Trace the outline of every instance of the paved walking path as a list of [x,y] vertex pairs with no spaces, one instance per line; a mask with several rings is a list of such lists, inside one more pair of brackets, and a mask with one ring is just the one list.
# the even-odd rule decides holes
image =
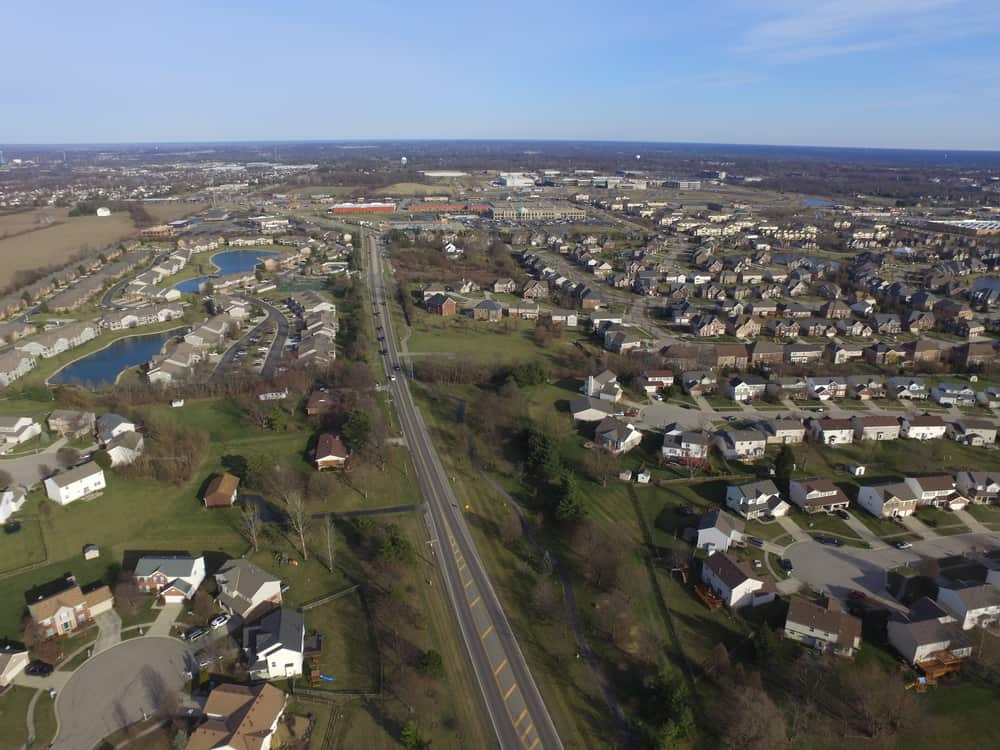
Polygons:
[[151,624],[145,634],[151,636],[170,636],[172,626],[181,612],[183,604],[165,604],[159,612],[155,621]]
[[852,514],[848,511],[848,518],[844,519],[846,524],[864,541],[868,543],[873,549],[878,549],[886,546],[885,542],[875,534]]
[[986,526],[965,509],[954,511],[956,517],[960,520],[969,528],[971,532],[978,533],[987,534],[993,531]]

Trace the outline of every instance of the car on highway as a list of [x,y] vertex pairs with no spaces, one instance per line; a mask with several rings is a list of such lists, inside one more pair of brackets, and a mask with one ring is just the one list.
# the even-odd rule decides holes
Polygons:
[[396,371],[400,371],[401,369],[400,365],[396,364],[394,367],[395,372]]
[[207,630],[201,627],[194,627],[184,633],[184,639],[190,642],[193,642],[202,638],[209,633]]
[[897,549],[902,550],[906,550],[911,549],[913,545],[908,541],[904,540],[900,540],[893,543],[893,546]]
[[783,558],[780,563],[781,568],[786,574],[790,575],[794,569],[794,565],[790,559]]
[[231,619],[231,615],[227,614],[219,614],[210,620],[209,624],[212,629],[217,629],[222,627],[226,625]]
[[396,382],[397,379],[395,375],[390,375],[390,381],[392,382]]
[[53,665],[41,660],[32,660],[25,668],[25,673],[31,676],[46,677],[50,675],[54,670]]

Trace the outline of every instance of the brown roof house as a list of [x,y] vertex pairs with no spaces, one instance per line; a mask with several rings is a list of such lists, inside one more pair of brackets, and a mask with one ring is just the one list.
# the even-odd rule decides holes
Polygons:
[[343,468],[346,464],[349,456],[349,452],[340,435],[333,433],[323,433],[318,438],[314,456],[314,462],[317,470],[336,468]]
[[793,596],[790,601],[784,629],[785,637],[794,640],[821,651],[827,651],[843,656],[852,657],[861,644],[861,620],[843,612],[838,602],[831,598],[823,598],[815,603],[799,596]]
[[231,474],[224,472],[214,476],[207,486],[203,497],[203,501],[206,507],[230,507],[235,503],[239,482],[239,478]]
[[789,484],[789,497],[791,501],[808,513],[822,512],[830,512],[840,509],[846,510],[849,505],[849,500],[843,491],[831,481],[826,479],[813,479],[811,480],[791,480]]
[[756,606],[772,602],[775,597],[775,590],[763,581],[755,578],[747,564],[733,559],[727,553],[718,551],[709,555],[702,563],[702,579],[722,600],[729,607],[734,609],[746,606]]
[[186,746],[187,750],[270,750],[272,739],[285,709],[287,700],[285,693],[272,685],[266,683],[255,686],[229,684],[221,685],[213,689],[209,695],[203,710],[206,720],[190,736]]
[[114,601],[111,589],[105,585],[92,590],[85,594],[80,587],[70,579],[70,585],[59,593],[36,600],[28,605],[29,613],[33,621],[48,638],[70,634],[79,628],[90,624],[96,616],[112,609]]

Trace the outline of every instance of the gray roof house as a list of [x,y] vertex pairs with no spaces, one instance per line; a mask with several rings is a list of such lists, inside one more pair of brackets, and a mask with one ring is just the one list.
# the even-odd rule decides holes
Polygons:
[[243,633],[243,647],[251,679],[279,679],[301,675],[303,662],[305,631],[303,614],[297,611],[281,608],[268,613],[255,624],[245,627]]
[[741,540],[745,527],[744,521],[720,509],[716,509],[705,513],[700,517],[697,528],[697,535],[695,544],[698,549],[705,549],[709,551],[728,551],[732,542]]

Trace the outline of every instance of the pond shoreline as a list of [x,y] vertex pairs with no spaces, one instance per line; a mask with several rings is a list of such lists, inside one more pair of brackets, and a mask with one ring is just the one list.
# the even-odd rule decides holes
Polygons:
[[[44,385],[50,387],[68,384],[66,383],[52,383],[53,379],[65,370],[75,364],[99,353],[120,342],[133,338],[148,336],[158,336],[168,334],[173,334],[178,331],[190,330],[190,326],[182,325],[175,328],[171,328],[163,331],[141,332],[132,333],[116,338],[100,348],[78,357],[65,364],[53,373],[45,380]],[[107,385],[112,386],[116,384],[123,373],[135,365],[127,365],[116,374],[114,382]]]

